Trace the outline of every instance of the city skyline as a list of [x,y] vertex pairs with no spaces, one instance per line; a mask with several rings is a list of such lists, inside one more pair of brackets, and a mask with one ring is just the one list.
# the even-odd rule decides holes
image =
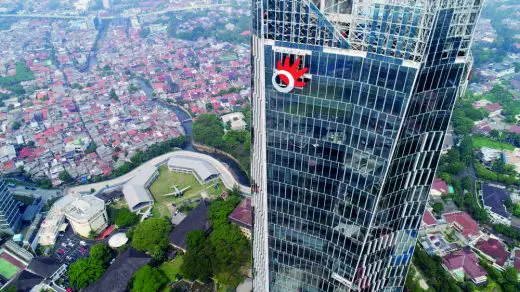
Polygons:
[[[403,287],[445,135],[456,98],[464,92],[471,72],[472,60],[470,49],[475,25],[479,17],[482,4],[480,0],[446,1],[287,1],[254,1],[253,6],[252,83],[253,143],[252,175],[254,211],[254,287],[256,291],[330,291],[375,290],[398,291]],[[294,70],[284,64],[287,57],[302,70],[308,69],[308,73],[294,78]]]

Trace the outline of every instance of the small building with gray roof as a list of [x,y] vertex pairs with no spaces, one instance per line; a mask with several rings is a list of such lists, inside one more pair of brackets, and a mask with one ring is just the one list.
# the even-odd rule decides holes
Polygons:
[[128,205],[130,210],[134,212],[153,204],[154,200],[148,189],[149,185],[154,181],[159,174],[157,167],[154,165],[150,165],[139,169],[139,174],[137,175],[126,183],[123,188],[123,193]]

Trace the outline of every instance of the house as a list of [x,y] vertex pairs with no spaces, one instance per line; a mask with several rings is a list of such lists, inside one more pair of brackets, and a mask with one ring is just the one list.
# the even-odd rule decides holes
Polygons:
[[136,271],[151,261],[152,257],[144,253],[138,251],[130,247],[120,254],[108,268],[101,278],[93,284],[82,290],[85,292],[97,292],[102,291],[121,292],[128,291],[128,284],[132,279]]
[[467,247],[448,254],[442,257],[442,264],[443,268],[449,272],[456,280],[460,281],[464,281],[465,278],[469,278],[473,283],[477,285],[484,284],[487,279],[487,272],[479,265],[477,256],[473,252],[469,247]]
[[228,217],[231,222],[239,226],[242,232],[247,238],[251,238],[252,226],[252,213],[251,198],[247,196],[235,209]]
[[425,211],[422,218],[421,228],[433,227],[433,226],[437,225],[438,222],[433,215],[429,210],[425,210]]
[[446,222],[450,223],[452,227],[456,230],[458,234],[460,239],[465,242],[471,242],[479,238],[481,234],[480,227],[477,222],[472,219],[470,215],[462,211],[457,212],[442,214]]
[[510,255],[510,254],[499,240],[494,238],[489,238],[486,240],[480,240],[475,244],[475,248],[481,252],[488,259],[493,262],[493,266],[498,269],[503,271]]
[[499,185],[489,184],[482,184],[482,188],[480,193],[482,202],[484,206],[491,218],[494,222],[503,224],[507,225],[511,225],[510,213],[506,209],[504,203],[510,196],[505,187]]
[[432,185],[430,191],[430,195],[434,196],[438,196],[445,195],[449,193],[449,189],[447,184],[441,179],[439,178],[435,178],[432,183]]
[[236,113],[230,113],[222,116],[221,118],[224,124],[230,125],[230,129],[234,131],[241,130],[245,130],[247,124],[245,121],[245,117],[243,113],[239,112],[234,112]]
[[478,156],[482,163],[488,165],[501,158],[502,156],[503,151],[501,150],[486,147],[482,147],[479,151]]
[[498,103],[491,103],[485,106],[484,105],[484,109],[490,112],[490,115],[495,115],[500,114],[502,110],[502,106]]
[[[37,286],[55,281],[66,273],[67,265],[63,264],[56,260],[50,257],[40,256],[41,257],[36,257],[30,262],[28,267],[18,275],[18,277],[13,281],[13,285],[20,291],[31,291],[35,290]],[[45,289],[39,289],[36,291],[40,291]]]
[[187,248],[186,240],[187,234],[192,231],[201,230],[207,233],[211,231],[211,224],[208,215],[209,204],[203,200],[176,226],[174,227],[169,236],[170,242],[174,247],[183,250],[185,253]]

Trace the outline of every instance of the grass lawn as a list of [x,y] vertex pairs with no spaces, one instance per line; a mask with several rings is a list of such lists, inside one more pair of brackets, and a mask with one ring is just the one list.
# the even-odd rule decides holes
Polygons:
[[[153,217],[161,217],[166,216],[170,217],[170,213],[167,206],[173,203],[178,204],[185,200],[193,198],[200,197],[201,192],[206,191],[209,196],[215,196],[220,194],[225,188],[221,181],[211,183],[203,185],[200,184],[193,175],[184,173],[170,172],[166,164],[159,167],[159,175],[150,187],[150,191],[154,198],[155,202],[152,211]],[[166,196],[164,195],[174,192],[173,185],[177,186],[177,188],[182,189],[189,186],[190,188],[186,191],[182,197]],[[215,184],[219,184],[217,188],[213,188]]]
[[177,280],[177,275],[181,275],[181,266],[183,262],[183,256],[179,254],[173,261],[167,262],[164,263],[159,266],[159,269],[164,272],[165,276],[166,275],[170,282],[173,282]]
[[500,286],[495,282],[493,281],[488,277],[488,282],[486,286],[481,287],[477,287],[477,291],[494,292],[502,292],[502,290]]
[[473,136],[472,139],[473,148],[476,149],[481,149],[479,148],[485,147],[502,150],[502,149],[509,150],[514,150],[514,146],[511,145],[506,143],[495,141],[489,138],[477,136]]
[[4,278],[9,279],[19,271],[19,268],[12,264],[8,261],[2,258],[1,260],[0,258],[0,276],[1,274]]

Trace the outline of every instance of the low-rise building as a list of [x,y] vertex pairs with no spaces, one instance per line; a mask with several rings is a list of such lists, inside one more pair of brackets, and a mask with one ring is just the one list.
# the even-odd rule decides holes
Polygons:
[[92,195],[77,198],[69,203],[64,209],[64,213],[73,228],[74,232],[84,237],[88,237],[91,232],[100,232],[108,226],[108,216],[105,207],[104,201]]
[[481,235],[480,225],[472,219],[470,215],[462,211],[456,212],[443,214],[444,220],[450,224],[457,231],[456,233],[460,240],[466,243],[469,243],[477,240]]
[[152,196],[149,191],[148,188],[153,182],[159,174],[158,170],[156,166],[146,166],[140,168],[140,173],[126,183],[123,188],[123,193],[129,207],[131,211],[135,212],[152,205],[154,201]]
[[228,217],[231,222],[239,226],[242,232],[247,238],[251,238],[252,226],[252,213],[251,198],[247,196],[235,209]]
[[203,200],[181,221],[178,225],[174,227],[169,236],[170,242],[174,247],[182,250],[186,253],[187,245],[186,240],[188,232],[194,231],[201,230],[207,233],[211,231],[211,224],[208,215],[208,210],[209,206],[207,202]]
[[487,211],[491,218],[493,222],[507,225],[511,225],[511,216],[505,207],[504,202],[509,198],[509,194],[503,185],[487,184],[482,184],[482,188],[480,192],[482,202],[484,207]]
[[477,256],[473,252],[469,247],[467,247],[451,253],[445,255],[442,259],[442,264],[443,268],[449,272],[456,280],[460,281],[464,281],[465,278],[469,278],[473,283],[478,285],[486,283],[487,279],[487,272],[479,265]]
[[245,130],[247,125],[244,114],[241,112],[236,112],[234,113],[230,113],[222,116],[221,118],[224,124],[229,125],[230,129],[234,131],[243,130]]
[[509,258],[510,254],[499,240],[495,238],[489,238],[486,240],[480,240],[476,243],[474,247],[478,250],[489,260],[493,263],[493,267],[503,271]]
[[447,184],[441,179],[439,178],[435,178],[432,183],[432,185],[430,191],[430,195],[434,196],[438,196],[445,195],[449,193],[449,189]]
[[186,173],[189,173],[195,176],[195,177],[200,184],[205,184],[215,180],[220,177],[220,172],[210,163],[204,160],[198,158],[179,155],[177,155],[169,159],[168,163],[168,167],[170,171]]

